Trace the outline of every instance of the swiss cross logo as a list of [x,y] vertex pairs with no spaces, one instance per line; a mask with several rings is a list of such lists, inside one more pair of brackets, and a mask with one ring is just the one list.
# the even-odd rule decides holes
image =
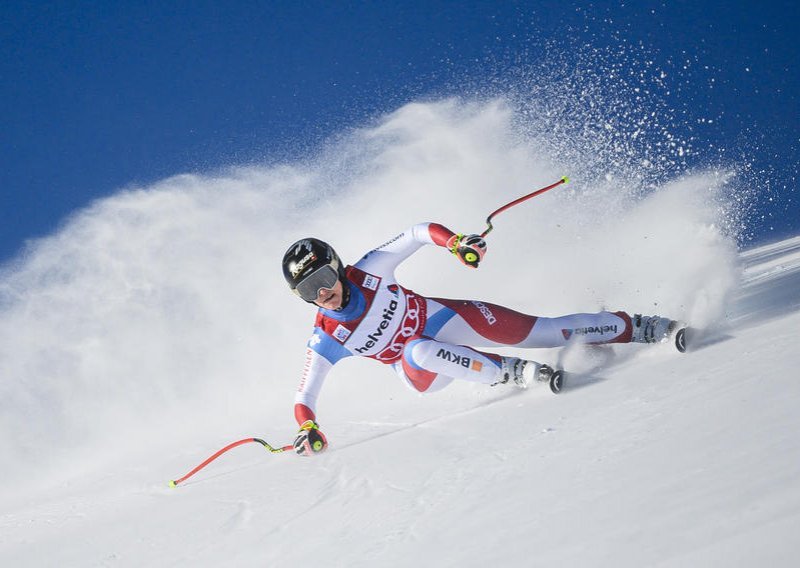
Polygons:
[[376,290],[379,284],[379,279],[371,275],[367,274],[364,279],[363,284],[364,287],[371,290]]
[[333,335],[336,339],[342,343],[344,343],[347,339],[351,333],[351,331],[342,325],[340,323],[334,331]]

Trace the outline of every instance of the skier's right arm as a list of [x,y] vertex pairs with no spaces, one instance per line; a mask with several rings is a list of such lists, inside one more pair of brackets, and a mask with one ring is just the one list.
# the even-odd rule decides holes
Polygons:
[[350,354],[346,349],[319,328],[315,328],[314,332],[308,342],[302,378],[295,397],[294,414],[300,429],[294,445],[298,454],[309,455],[320,452],[327,447],[327,442],[319,429],[316,419],[316,405],[318,397],[327,374],[336,362]]
[[306,350],[306,355],[304,369],[301,381],[295,396],[295,402],[294,411],[296,422],[301,425],[310,419],[313,423],[316,419],[315,409],[318,397],[328,371],[331,365],[326,365],[324,359],[309,347]]

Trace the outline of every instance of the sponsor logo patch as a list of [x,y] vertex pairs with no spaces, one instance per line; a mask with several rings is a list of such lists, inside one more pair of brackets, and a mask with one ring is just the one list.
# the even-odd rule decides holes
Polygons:
[[[425,319],[425,304],[412,294],[407,296],[406,312],[400,325],[400,329],[395,333],[390,342],[391,343],[373,358],[385,363],[390,363],[396,361],[401,357],[404,345],[407,340],[417,334],[424,324]],[[397,296],[398,288],[395,284],[387,287]]]
[[302,272],[308,263],[317,259],[313,251],[306,254],[298,263],[293,266],[290,266],[290,272],[293,277],[295,277]]
[[564,338],[568,340],[574,335],[581,335],[585,336],[590,335],[595,335],[618,334],[618,325],[606,325],[604,326],[599,326],[570,329],[562,329],[561,331]]
[[389,245],[398,240],[404,236],[404,232],[396,236],[390,240],[384,243],[375,249],[373,250],[379,250]]
[[477,301],[473,301],[473,306],[477,307],[480,312],[486,320],[489,325],[493,325],[498,321],[491,311],[486,305],[481,302]]
[[342,325],[340,323],[334,331],[333,335],[336,339],[342,343],[344,343],[347,339],[351,333],[351,331]]
[[379,284],[379,279],[371,275],[367,274],[364,279],[363,284],[364,287],[373,291],[375,291]]
[[389,327],[391,323],[399,304],[396,300],[391,300],[388,307],[383,310],[381,319],[373,332],[367,336],[368,341],[364,345],[363,347],[356,348],[355,351],[359,353],[364,353],[376,346],[379,340],[384,334],[383,332]]
[[[472,358],[459,355],[455,354],[448,350],[443,348],[440,348],[436,356],[449,362],[451,362],[461,366],[475,370],[473,367],[473,360]],[[482,366],[479,361],[474,363],[477,363]]]

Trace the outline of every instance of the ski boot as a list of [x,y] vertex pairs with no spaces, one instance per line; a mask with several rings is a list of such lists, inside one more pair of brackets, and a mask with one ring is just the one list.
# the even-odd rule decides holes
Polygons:
[[502,385],[511,381],[520,388],[527,388],[533,382],[548,382],[552,392],[556,393],[560,392],[563,382],[563,372],[560,370],[556,370],[548,365],[539,363],[534,361],[525,360],[513,357],[502,357],[502,379],[498,382]]
[[646,343],[660,343],[669,339],[676,330],[679,322],[658,316],[643,316],[640,314],[635,314],[632,318],[632,324],[633,328],[631,342]]

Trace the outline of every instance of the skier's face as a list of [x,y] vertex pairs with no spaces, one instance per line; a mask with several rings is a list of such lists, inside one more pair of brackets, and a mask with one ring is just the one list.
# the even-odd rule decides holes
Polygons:
[[341,307],[343,298],[343,287],[342,283],[339,279],[332,289],[321,288],[319,292],[318,296],[314,303],[318,306],[326,309],[335,310]]

